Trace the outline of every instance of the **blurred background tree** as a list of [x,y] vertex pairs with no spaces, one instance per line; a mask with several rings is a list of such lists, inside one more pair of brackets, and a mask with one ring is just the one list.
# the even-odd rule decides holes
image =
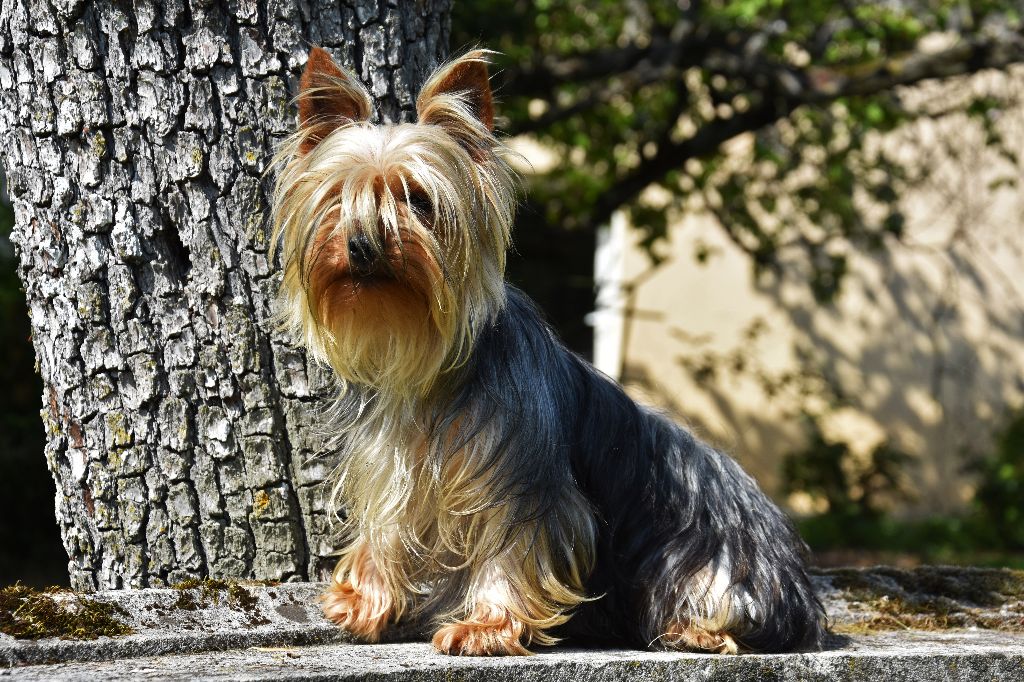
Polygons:
[[[1020,2],[941,0],[890,2],[747,0],[608,0],[583,3],[570,0],[483,0],[458,4],[453,13],[452,46],[480,44],[498,51],[496,84],[508,136],[528,134],[554,153],[554,166],[529,176],[527,204],[518,217],[517,245],[523,257],[512,272],[543,304],[571,344],[588,352],[589,338],[581,317],[593,307],[592,234],[618,210],[627,211],[655,260],[672,215],[698,206],[717,215],[728,237],[747,254],[759,278],[779,277],[779,254],[801,250],[806,267],[802,275],[819,300],[829,302],[840,290],[850,245],[877,250],[902,237],[905,219],[898,199],[929,170],[906,165],[906,156],[871,144],[878,135],[918,118],[965,112],[983,122],[989,134],[987,143],[1013,159],[1017,153],[995,131],[993,113],[1010,104],[987,95],[955,101],[908,103],[898,87],[1013,65],[1024,60]],[[728,162],[723,151],[730,141],[754,132],[754,145]],[[656,203],[644,202],[643,193],[653,186],[664,190]],[[558,279],[535,275],[543,271],[563,273]]]

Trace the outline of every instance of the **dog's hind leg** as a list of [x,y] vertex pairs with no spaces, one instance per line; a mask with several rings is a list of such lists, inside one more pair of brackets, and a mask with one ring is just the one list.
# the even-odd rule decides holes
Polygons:
[[[649,609],[648,613],[658,620],[648,622],[648,632],[656,633],[649,643],[652,647],[730,654],[738,654],[740,647],[734,634],[742,631],[753,614],[753,601],[741,587],[732,582],[728,557],[720,555],[715,562],[706,566],[687,579],[681,581],[674,587],[667,585],[655,586],[649,595],[652,600],[658,600],[665,608]],[[671,571],[665,571],[660,580],[672,581]],[[673,603],[664,604],[664,597],[667,593],[673,595]]]
[[683,622],[669,626],[659,640],[660,644],[666,648],[725,654],[737,654],[739,650],[738,646],[732,635],[722,631],[712,631],[693,623]]

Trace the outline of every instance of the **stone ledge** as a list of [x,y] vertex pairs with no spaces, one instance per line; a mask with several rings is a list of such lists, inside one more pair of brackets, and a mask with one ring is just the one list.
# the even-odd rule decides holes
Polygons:
[[168,588],[100,592],[89,596],[97,601],[115,604],[123,609],[125,622],[133,629],[133,634],[117,637],[102,636],[89,640],[72,640],[52,638],[37,640],[18,640],[0,633],[0,664],[8,666],[56,662],[112,660],[176,653],[190,653],[267,646],[292,646],[344,641],[345,637],[341,630],[323,618],[317,599],[324,588],[324,584],[306,583],[283,584],[274,586],[237,583],[253,600],[242,604],[225,590],[201,586],[187,590]]
[[[556,648],[528,658],[500,659],[452,658],[436,654],[425,642],[354,646],[320,614],[317,599],[323,584],[248,584],[200,583],[188,589],[156,589],[101,592],[89,598],[115,605],[133,634],[89,640],[18,640],[0,633],[0,675],[12,673],[19,679],[68,679],[122,677],[256,679],[348,679],[363,678],[405,680],[468,679],[708,679],[789,679],[1024,680],[1024,573],[1010,570],[928,567],[910,571],[882,567],[866,570],[843,569],[818,572],[814,579],[836,633],[826,651],[810,654],[726,657],[697,654]],[[53,599],[73,601],[72,595],[57,595]]]
[[711,681],[760,680],[828,681],[871,680],[1015,682],[1024,679],[1024,636],[975,631],[936,633],[904,632],[850,638],[843,648],[812,654],[722,656],[703,654],[558,648],[529,657],[499,658],[448,657],[437,653],[426,643],[362,645],[341,643],[300,647],[252,648],[220,652],[145,657],[112,661],[32,666],[12,670],[15,680],[211,679],[220,680],[373,680],[400,682],[437,682],[453,680],[538,680],[608,681],[699,680]]

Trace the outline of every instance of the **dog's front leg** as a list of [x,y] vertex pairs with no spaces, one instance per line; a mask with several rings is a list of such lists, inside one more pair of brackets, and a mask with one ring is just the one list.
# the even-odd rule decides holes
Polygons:
[[[591,521],[579,496],[573,496],[543,522],[537,532],[525,528],[517,540],[498,555],[474,562],[468,577],[468,589],[461,619],[444,625],[434,634],[433,645],[443,653],[457,655],[528,655],[530,644],[548,646],[558,641],[549,630],[568,621],[574,607],[587,600],[582,583],[589,571],[593,540]],[[576,513],[565,514],[568,509]]]
[[360,639],[369,642],[376,642],[395,612],[395,598],[375,560],[370,544],[360,537],[349,548],[342,557],[335,571],[331,584],[322,597],[322,608],[326,617]]
[[533,638],[536,628],[527,622],[536,620],[523,612],[521,601],[515,593],[516,589],[503,566],[508,561],[498,561],[475,575],[468,600],[468,612],[464,619],[443,626],[434,635],[433,644],[440,652],[455,655],[526,655],[530,653],[527,646]]

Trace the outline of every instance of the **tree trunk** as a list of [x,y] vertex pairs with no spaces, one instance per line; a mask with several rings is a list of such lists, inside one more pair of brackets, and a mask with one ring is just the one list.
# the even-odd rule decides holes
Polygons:
[[32,318],[33,339],[44,384],[43,407],[47,462],[57,485],[56,513],[69,559],[71,585],[78,589],[160,585],[195,576],[289,580],[318,578],[329,568],[332,540],[319,484],[331,466],[331,456],[319,457],[312,426],[326,393],[324,374],[275,330],[271,316],[280,267],[268,258],[268,167],[276,142],[295,126],[291,98],[310,45],[324,45],[368,83],[386,120],[410,117],[419,80],[447,49],[449,0],[357,0],[260,3],[252,0],[172,0],[167,3],[0,0],[0,147],[17,218],[13,236]]

